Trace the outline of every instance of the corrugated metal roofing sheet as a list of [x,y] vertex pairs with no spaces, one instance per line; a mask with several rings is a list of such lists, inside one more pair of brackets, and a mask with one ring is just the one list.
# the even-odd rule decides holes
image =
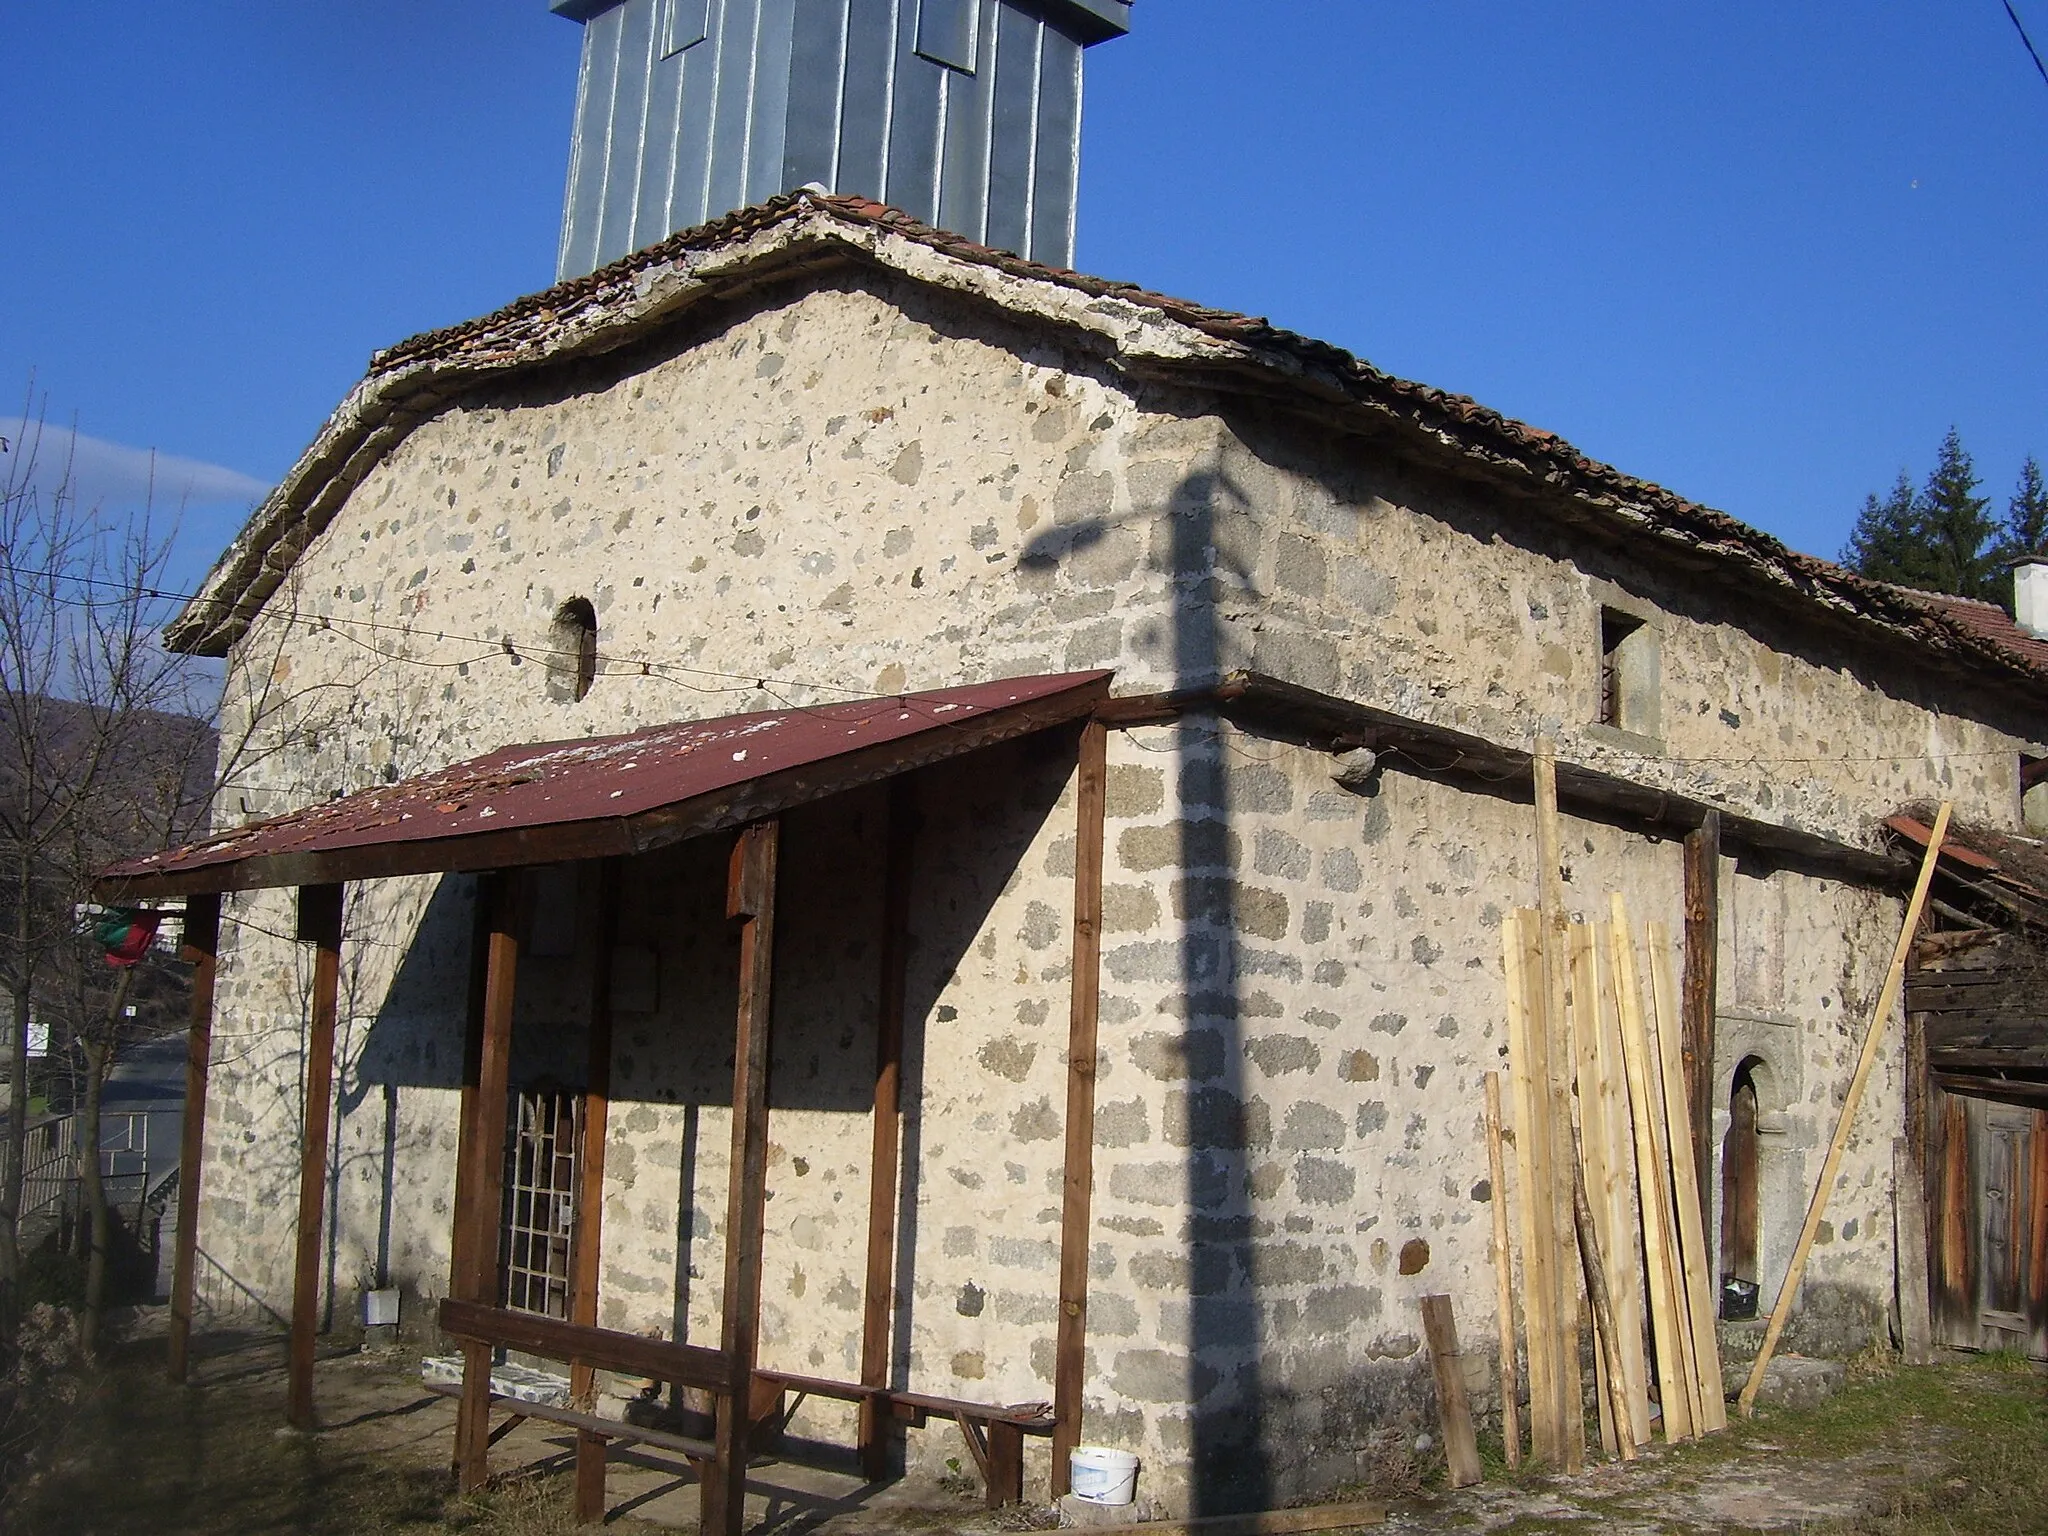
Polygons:
[[1091,672],[1009,680],[908,695],[668,724],[622,735],[510,747],[421,776],[235,828],[182,847],[122,861],[103,870],[97,886],[105,896],[143,897],[206,890],[249,889],[424,872],[500,867],[641,852],[1086,715],[1106,695],[1110,672]]

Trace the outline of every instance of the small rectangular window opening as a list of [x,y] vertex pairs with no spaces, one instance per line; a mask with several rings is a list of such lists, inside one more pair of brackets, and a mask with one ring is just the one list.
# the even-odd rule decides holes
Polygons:
[[1601,612],[1601,662],[1599,723],[1629,729],[1628,686],[1636,680],[1630,675],[1631,648],[1628,643],[1643,627],[1642,620],[1613,609],[1603,608]]
[[508,1307],[562,1320],[568,1318],[571,1241],[580,1156],[581,1098],[576,1094],[542,1089],[515,1094],[507,1154],[503,1243],[503,1298]]

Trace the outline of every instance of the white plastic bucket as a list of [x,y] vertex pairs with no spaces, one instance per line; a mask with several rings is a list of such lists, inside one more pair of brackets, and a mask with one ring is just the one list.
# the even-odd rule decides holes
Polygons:
[[1133,1502],[1139,1459],[1131,1453],[1104,1447],[1082,1446],[1070,1452],[1070,1488],[1075,1497],[1089,1502],[1108,1505],[1127,1505]]

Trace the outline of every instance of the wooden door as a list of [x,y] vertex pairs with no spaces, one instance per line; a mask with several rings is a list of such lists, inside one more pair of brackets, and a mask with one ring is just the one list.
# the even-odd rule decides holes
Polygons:
[[1932,1085],[1927,1101],[1927,1183],[1930,1310],[1935,1341],[1948,1347],[1977,1350],[2016,1349],[2048,1360],[2048,1111],[1953,1093]]
[[2026,1314],[2026,1277],[2024,1273],[2030,1222],[2032,1112],[2025,1109],[1976,1099],[1972,1104],[1972,1129],[1979,1153],[1976,1159],[1978,1258],[1977,1320],[1981,1348],[2023,1348],[2030,1331]]

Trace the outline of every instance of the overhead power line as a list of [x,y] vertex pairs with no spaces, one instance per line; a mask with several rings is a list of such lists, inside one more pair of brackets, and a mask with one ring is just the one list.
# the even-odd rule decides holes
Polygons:
[[2042,58],[2031,40],[2021,19],[2010,0],[2002,0],[2005,9],[2044,82],[2048,84],[2048,65],[2044,65]]

